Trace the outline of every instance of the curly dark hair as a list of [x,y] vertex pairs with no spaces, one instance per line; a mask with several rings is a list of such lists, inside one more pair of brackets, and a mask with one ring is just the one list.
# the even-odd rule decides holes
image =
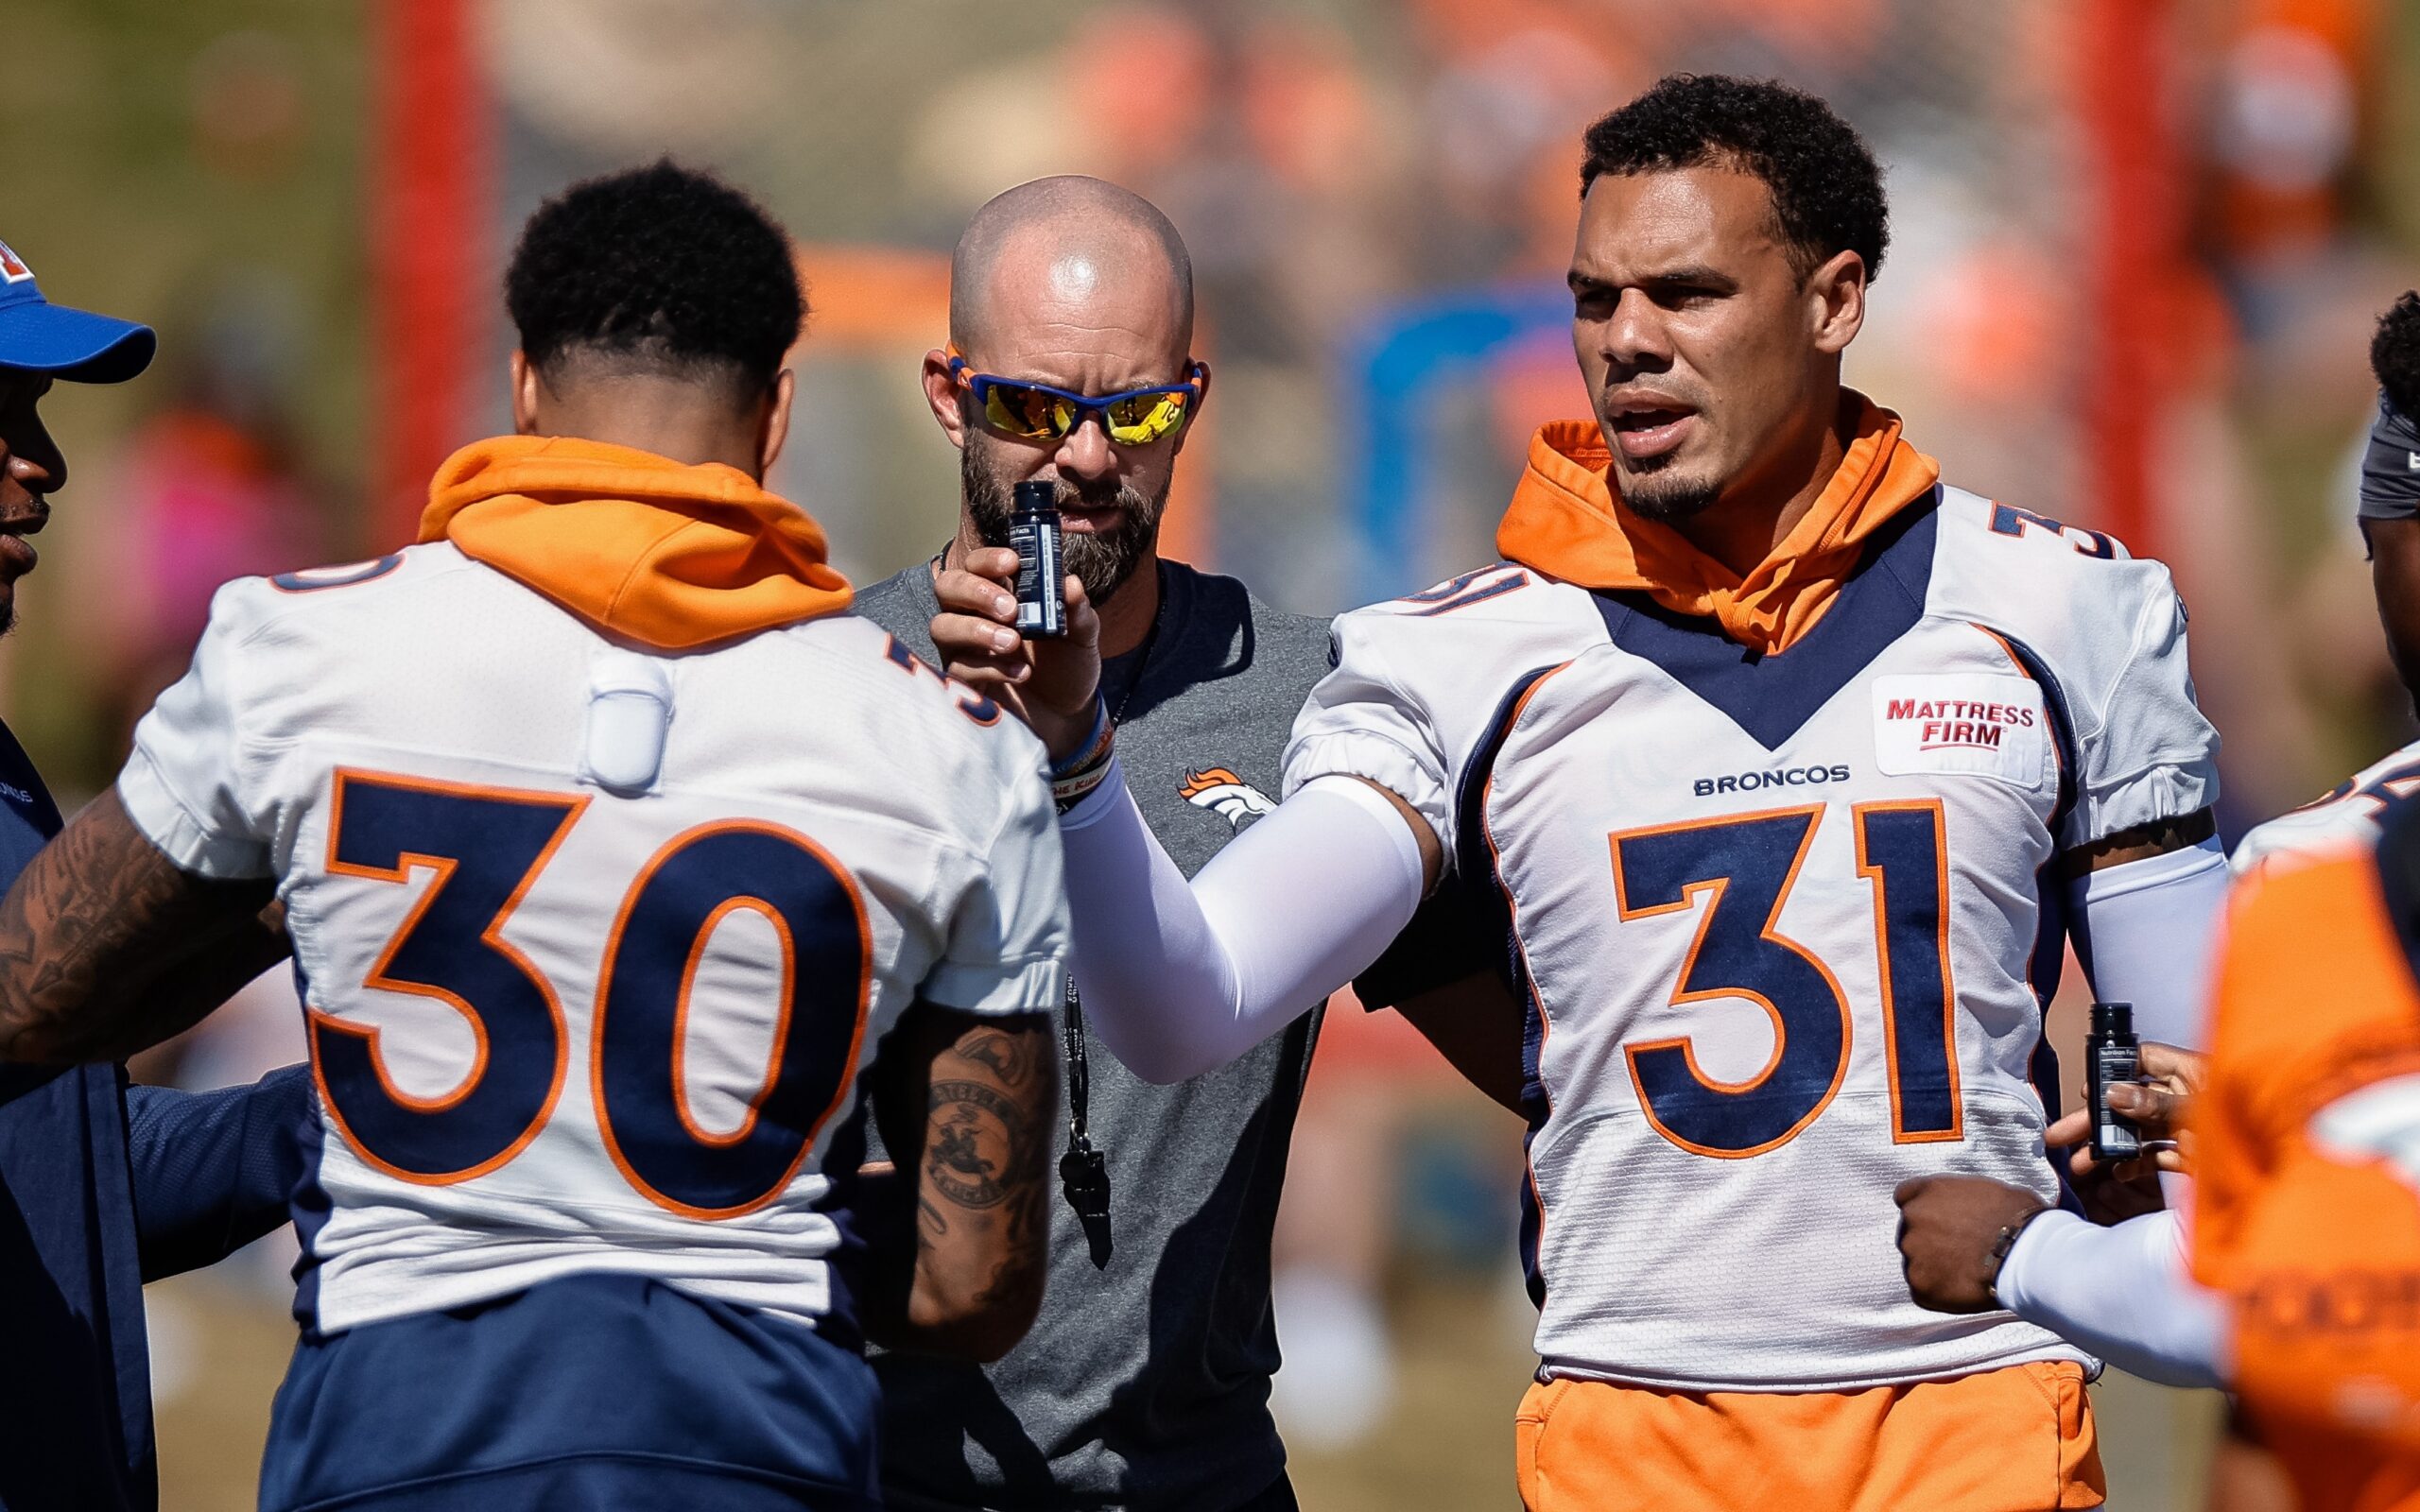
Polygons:
[[1599,177],[1715,166],[1737,169],[1763,180],[1770,191],[1779,232],[1802,276],[1844,249],[1860,254],[1869,283],[1876,276],[1889,242],[1888,212],[1879,165],[1862,138],[1822,99],[1774,80],[1753,80],[1729,76],[1673,74],[1588,128],[1582,143],[1582,197]]
[[2378,320],[2370,350],[2370,362],[2376,379],[2392,405],[2407,419],[2420,419],[2420,291],[2406,291]]
[[525,355],[544,371],[571,354],[596,354],[645,368],[694,372],[717,369],[759,391],[771,385],[801,329],[805,304],[786,232],[748,197],[718,179],[666,161],[579,182],[543,204],[526,225],[506,274],[506,301]]

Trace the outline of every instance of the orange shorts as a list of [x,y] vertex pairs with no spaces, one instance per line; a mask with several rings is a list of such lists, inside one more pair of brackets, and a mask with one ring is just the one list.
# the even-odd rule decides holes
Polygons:
[[1517,1475],[1529,1512],[1673,1512],[1677,1509],[1779,1508],[1790,1512],[2037,1512],[2102,1506],[2106,1491],[2083,1369],[2070,1362],[2038,1362],[1951,1380],[1836,1393],[1688,1393],[1561,1377],[1531,1385],[1516,1417]]

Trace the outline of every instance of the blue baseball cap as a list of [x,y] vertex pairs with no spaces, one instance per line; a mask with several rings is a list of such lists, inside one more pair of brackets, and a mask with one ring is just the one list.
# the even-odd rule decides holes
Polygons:
[[144,325],[52,303],[44,299],[27,264],[4,243],[0,243],[0,368],[46,373],[66,381],[103,384],[119,383],[135,377],[147,367],[156,350],[156,333]]

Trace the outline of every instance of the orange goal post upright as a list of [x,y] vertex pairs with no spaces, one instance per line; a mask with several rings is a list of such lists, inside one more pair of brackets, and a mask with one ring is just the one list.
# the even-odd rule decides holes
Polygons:
[[468,436],[481,381],[501,382],[477,370],[488,362],[496,295],[491,275],[495,129],[493,103],[476,58],[475,0],[374,0],[370,14],[372,100],[369,144],[368,265],[372,298],[372,468],[369,537],[378,550],[413,539],[434,469]]
[[2176,339],[2177,285],[2185,274],[2187,195],[2184,157],[2176,137],[2178,41],[2174,34],[2175,0],[2080,0],[2078,104],[2090,187],[2089,291],[2091,388],[2083,404],[2089,474],[2099,493],[2094,524],[2118,536],[2137,555],[2162,556],[2161,512],[2155,506],[2152,457],[2162,413],[2170,397],[2163,346]]

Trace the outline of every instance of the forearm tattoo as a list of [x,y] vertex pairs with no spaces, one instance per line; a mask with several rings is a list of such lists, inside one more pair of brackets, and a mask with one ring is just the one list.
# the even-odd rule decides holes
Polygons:
[[1031,1285],[1045,1260],[1049,1137],[1055,1104],[1055,1066],[1050,1058],[1046,1021],[1032,1028],[977,1027],[967,1031],[933,1060],[925,1150],[925,1189],[919,1204],[920,1242],[928,1248],[951,1234],[969,1241],[985,1239],[995,1257],[981,1300],[1011,1296]]
[[219,883],[182,873],[129,819],[112,793],[105,792],[37,856],[0,903],[0,1060],[60,1061],[112,1057],[165,1037],[213,1005],[184,991],[156,990],[171,976],[222,976],[199,957],[221,952],[240,931],[266,936],[257,918],[272,887],[268,882]]

